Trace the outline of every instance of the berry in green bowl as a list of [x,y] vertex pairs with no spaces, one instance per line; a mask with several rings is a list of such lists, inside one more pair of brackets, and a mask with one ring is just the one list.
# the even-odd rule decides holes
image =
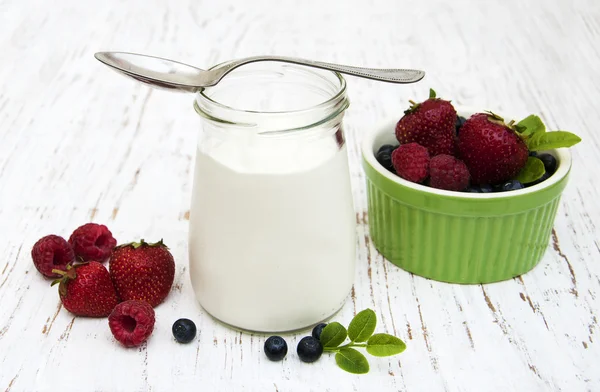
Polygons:
[[516,123],[491,112],[470,108],[454,107],[450,102],[437,98],[432,91],[428,100],[411,106],[403,115],[384,122],[364,139],[362,146],[363,164],[367,182],[369,229],[375,247],[386,259],[403,269],[423,277],[451,283],[474,284],[502,281],[526,273],[536,266],[546,250],[562,192],[566,185],[571,167],[571,155],[568,148],[581,140],[569,132],[559,131],[547,132],[539,117],[532,115]]

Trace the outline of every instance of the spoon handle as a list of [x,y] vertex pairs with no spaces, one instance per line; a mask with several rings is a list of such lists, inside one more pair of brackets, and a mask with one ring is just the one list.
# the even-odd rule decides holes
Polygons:
[[291,63],[329,70],[364,78],[387,82],[403,84],[413,83],[422,79],[425,75],[424,71],[409,69],[387,69],[369,68],[349,66],[309,60],[291,57],[277,56],[255,56],[236,60],[229,61],[221,64],[211,70],[218,73],[218,80],[234,69],[242,65],[254,62],[265,61],[275,61]]

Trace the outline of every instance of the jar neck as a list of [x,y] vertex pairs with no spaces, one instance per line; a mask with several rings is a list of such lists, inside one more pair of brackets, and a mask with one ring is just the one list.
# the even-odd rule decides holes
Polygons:
[[[319,77],[311,76],[301,80],[308,89],[312,89],[324,96],[321,103],[297,110],[266,111],[236,109],[221,102],[214,96],[219,96],[219,85],[200,91],[196,96],[194,103],[194,108],[204,121],[209,123],[211,128],[232,129],[259,135],[282,135],[304,133],[309,133],[316,128],[325,128],[332,129],[338,126],[341,121],[344,111],[350,106],[346,91],[346,83],[343,77],[338,73],[330,72],[329,75],[315,74]],[[230,82],[228,93],[235,94],[235,89],[231,87],[231,83],[239,83],[238,89],[244,88],[244,83],[250,83],[242,76]],[[264,71],[269,72],[268,76],[272,76],[274,71]],[[248,75],[247,79],[258,76]],[[248,95],[248,90],[244,91]]]

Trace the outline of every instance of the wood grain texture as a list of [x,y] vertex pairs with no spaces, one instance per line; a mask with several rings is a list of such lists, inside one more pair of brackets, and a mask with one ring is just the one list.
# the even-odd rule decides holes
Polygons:
[[[303,0],[216,2],[188,0],[75,1],[0,0],[0,343],[0,391],[167,391],[171,390],[300,391],[600,391],[598,327],[600,284],[600,203],[596,174],[600,161],[600,112],[597,107],[600,96],[600,3],[595,0],[410,1],[402,0],[336,1]],[[356,209],[359,254],[354,289],[336,319],[346,324],[356,312],[371,306],[379,317],[378,331],[393,333],[407,341],[407,351],[398,357],[371,359],[371,373],[357,377],[339,370],[331,356],[310,365],[299,362],[294,349],[302,334],[285,335],[291,350],[283,363],[269,363],[261,350],[266,336],[236,332],[213,321],[194,300],[187,270],[187,235],[196,135],[200,123],[191,106],[192,96],[152,90],[116,75],[93,59],[94,51],[125,50],[155,54],[206,67],[231,58],[257,54],[293,55],[360,66],[421,68],[427,71],[426,79],[416,85],[400,86],[347,77],[351,103],[345,120]],[[369,239],[364,175],[360,165],[359,145],[363,134],[384,118],[400,115],[408,99],[425,97],[430,86],[459,104],[494,108],[518,117],[538,112],[550,128],[572,130],[584,139],[573,151],[574,163],[571,180],[563,196],[549,247],[539,266],[522,277],[496,284],[464,286],[439,283],[408,274],[383,260]],[[176,282],[167,302],[157,307],[157,325],[151,340],[139,349],[125,350],[114,342],[105,319],[75,318],[61,307],[56,290],[37,273],[30,260],[31,245],[41,236],[52,233],[66,236],[87,220],[108,224],[118,240],[165,238],[177,262]],[[194,344],[178,345],[171,338],[170,326],[179,316],[195,319],[200,332]]]

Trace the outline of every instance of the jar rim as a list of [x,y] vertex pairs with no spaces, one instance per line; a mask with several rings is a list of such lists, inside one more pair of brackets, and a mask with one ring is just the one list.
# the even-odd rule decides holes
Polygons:
[[[262,111],[236,108],[214,99],[205,93],[208,88],[203,88],[197,92],[194,102],[194,108],[199,115],[212,122],[254,128],[263,127],[266,120],[279,119],[285,118],[285,126],[276,130],[268,130],[259,133],[280,133],[310,128],[331,120],[348,108],[349,101],[346,95],[347,89],[346,79],[338,72],[323,70],[328,74],[333,74],[337,83],[333,86],[335,89],[328,98],[317,104],[303,108],[286,110]],[[307,66],[284,63],[283,67],[301,69],[306,73]],[[315,78],[323,78],[323,76],[313,72]],[[277,72],[265,68],[262,72]],[[218,84],[209,89],[218,88]]]

